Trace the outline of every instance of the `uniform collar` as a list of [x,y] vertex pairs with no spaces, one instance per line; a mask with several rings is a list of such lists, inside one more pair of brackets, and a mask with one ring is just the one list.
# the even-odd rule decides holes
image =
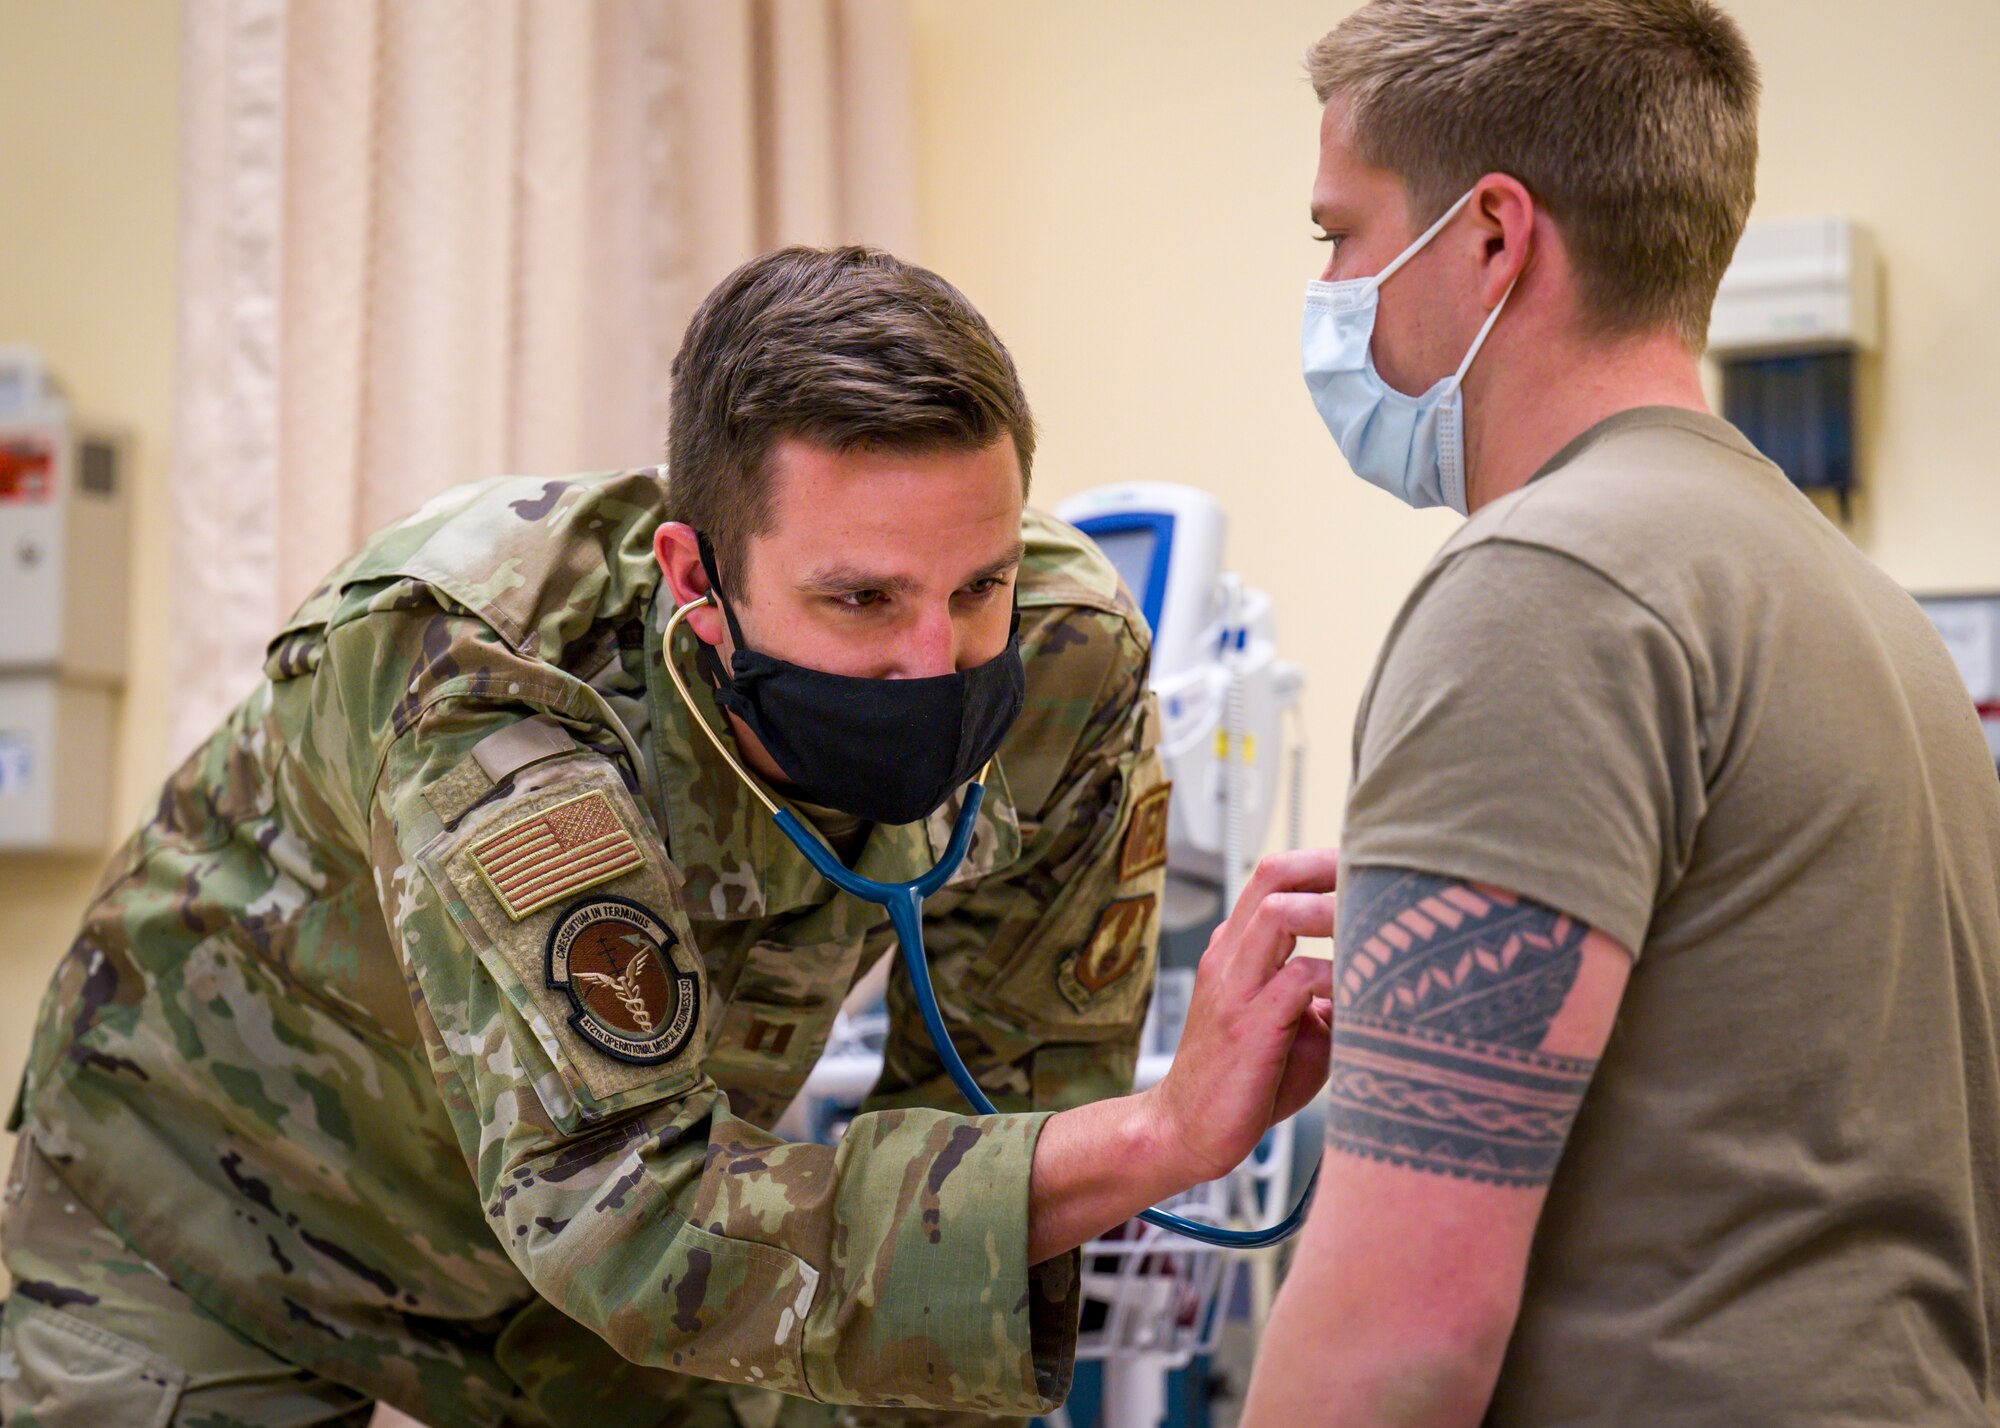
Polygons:
[[[646,620],[649,735],[667,821],[669,857],[684,880],[689,915],[699,921],[731,921],[772,917],[824,905],[837,894],[783,835],[761,803],[693,722],[701,717],[727,741],[733,737],[707,683],[697,673],[695,634],[684,625],[676,631],[673,657],[699,708],[692,711],[683,703],[663,667],[661,634],[672,592],[662,582]],[[928,870],[945,847],[961,794],[921,825],[875,825],[854,865],[857,873],[881,881],[908,881]],[[970,852],[948,887],[970,882],[1018,859],[1021,845],[1018,817],[1001,763],[995,759]]]

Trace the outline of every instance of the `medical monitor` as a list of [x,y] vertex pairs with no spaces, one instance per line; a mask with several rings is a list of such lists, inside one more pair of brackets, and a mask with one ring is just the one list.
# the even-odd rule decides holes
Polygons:
[[1154,675],[1169,674],[1190,666],[1203,656],[1198,644],[1214,618],[1227,520],[1217,499],[1193,487],[1164,482],[1133,482],[1092,490],[1060,506],[1056,513],[1093,539],[1118,572],[1154,634]]

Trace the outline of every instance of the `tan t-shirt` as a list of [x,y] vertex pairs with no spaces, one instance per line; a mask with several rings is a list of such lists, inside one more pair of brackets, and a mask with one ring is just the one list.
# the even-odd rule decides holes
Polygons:
[[1994,1340],[2000,1313],[2000,1101],[1995,1078],[2000,986],[2000,788],[1965,687],[1924,615],[1729,425],[1710,416],[1652,407],[1619,414],[1572,443],[1530,485],[1478,512],[1437,556],[1399,616],[1360,712],[1342,858],[1351,866],[1398,866],[1506,887],[1588,922],[1638,957],[1617,1023],[1550,1190],[1530,1262],[1523,1307],[1487,1422],[1492,1425],[1957,1425],[1995,1422]]

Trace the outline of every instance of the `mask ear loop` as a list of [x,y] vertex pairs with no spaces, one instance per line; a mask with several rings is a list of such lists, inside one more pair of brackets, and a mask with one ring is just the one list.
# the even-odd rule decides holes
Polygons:
[[1373,284],[1378,288],[1426,247],[1432,240],[1468,203],[1476,189],[1469,189],[1400,254],[1372,278]]
[[710,599],[724,614],[732,641],[738,650],[747,648],[731,605],[724,596],[712,545],[705,534],[698,531],[697,536],[699,557],[710,584]]
[[[780,813],[778,805],[726,745],[701,712],[672,655],[672,643],[675,630],[692,611],[711,603],[721,605],[727,619],[729,610],[717,598],[719,591],[711,574],[711,593],[690,601],[676,609],[662,632],[662,657],[666,671],[693,719],[719,755],[743,781],[774,818]],[[734,630],[732,617],[732,637],[740,641]],[[707,552],[705,540],[703,546],[705,565]]]
[[1460,386],[1465,376],[1507,303],[1519,279],[1518,273],[1483,324],[1453,377],[1453,386]]

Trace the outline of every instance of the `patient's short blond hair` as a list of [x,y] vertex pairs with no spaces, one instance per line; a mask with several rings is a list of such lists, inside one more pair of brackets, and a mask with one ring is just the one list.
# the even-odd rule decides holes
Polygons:
[[1361,158],[1403,179],[1416,223],[1423,227],[1486,173],[1506,173],[1523,183],[1554,219],[1568,247],[1593,329],[1607,335],[1671,327],[1693,351],[1703,348],[1714,295],[1753,203],[1759,74],[1736,23],[1708,0],[1371,0],[1308,50],[1307,71],[1322,102],[1339,93],[1348,103],[1349,140]]

